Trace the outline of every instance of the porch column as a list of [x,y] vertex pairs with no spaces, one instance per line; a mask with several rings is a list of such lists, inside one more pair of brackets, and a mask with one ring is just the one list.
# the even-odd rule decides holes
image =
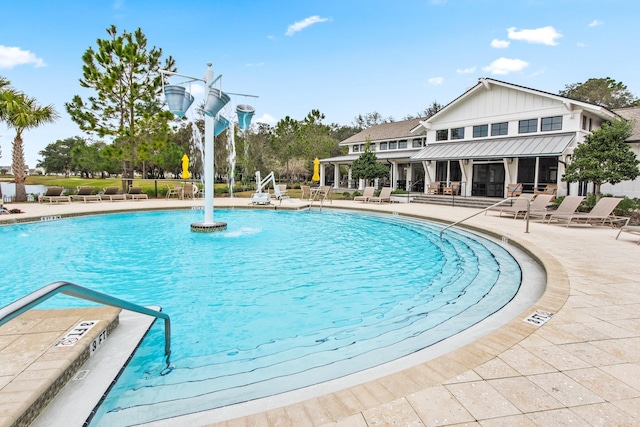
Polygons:
[[413,174],[412,163],[408,163],[407,173],[406,186],[405,190],[408,191],[412,190],[411,189],[413,178]]
[[348,170],[348,188],[351,189],[354,187],[352,180],[352,170],[351,165],[349,165]]
[[391,169],[391,186],[392,190],[396,190],[396,182],[398,178],[398,163],[395,161],[391,161],[392,166]]
[[338,164],[334,164],[334,186],[333,188],[337,189],[339,188],[340,172],[339,166]]
[[319,166],[320,178],[319,185],[325,185],[325,164],[322,164],[322,162]]

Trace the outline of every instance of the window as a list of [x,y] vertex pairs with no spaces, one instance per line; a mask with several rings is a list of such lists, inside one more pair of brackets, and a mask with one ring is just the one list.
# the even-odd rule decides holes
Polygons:
[[588,117],[584,116],[582,118],[582,130],[587,130],[587,118]]
[[491,125],[491,136],[507,135],[508,133],[508,122],[503,122],[501,123],[495,123]]
[[357,145],[353,145],[352,147],[352,151],[355,152],[359,152],[359,146]]
[[360,151],[363,152],[365,151],[365,146],[364,144],[360,144]]
[[407,147],[407,140],[400,140],[398,146],[399,149],[406,149]]
[[387,150],[387,142],[381,142],[380,144],[380,148],[381,152],[383,150]]
[[459,127],[461,128],[455,128],[451,129],[451,139],[454,140],[460,139],[464,139],[464,127]]
[[480,125],[478,126],[474,126],[473,129],[473,137],[475,138],[488,136],[488,125]]
[[553,117],[546,117],[541,119],[541,131],[545,131],[562,130],[562,116],[555,116]]
[[412,148],[418,148],[422,147],[422,140],[420,139],[413,139],[412,144]]
[[592,120],[593,119],[589,118],[589,123],[588,130],[591,131],[592,131]]
[[397,149],[397,141],[390,141],[389,144],[389,149]]
[[538,120],[536,119],[530,119],[528,120],[523,120],[519,121],[519,133],[526,133],[537,132],[537,126]]
[[436,141],[440,141],[447,140],[448,138],[448,130],[444,129],[446,130],[437,130],[436,133]]

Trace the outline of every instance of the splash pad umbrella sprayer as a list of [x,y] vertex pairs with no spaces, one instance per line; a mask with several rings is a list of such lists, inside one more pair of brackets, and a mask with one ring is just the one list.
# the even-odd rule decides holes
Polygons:
[[[229,191],[230,197],[233,197],[233,189],[235,181],[235,162],[236,158],[234,122],[232,120],[230,124],[230,129],[227,135],[227,144],[229,151],[229,158],[228,158],[230,166],[229,179]],[[242,104],[237,106],[235,112],[237,117],[239,129],[242,131],[244,137],[246,138],[246,131],[250,128],[251,120],[256,110],[251,105]]]
[[[244,96],[257,97],[253,95],[226,93],[212,86],[223,76],[220,75],[214,79],[214,74],[211,63],[207,63],[204,79],[193,77],[164,70],[159,70],[162,74],[170,76],[177,76],[189,79],[185,83],[196,81],[204,82],[209,91],[206,100],[203,110],[204,114],[205,134],[204,181],[205,194],[204,201],[204,210],[205,216],[203,222],[191,224],[191,230],[197,232],[212,232],[226,229],[227,224],[223,222],[215,222],[213,209],[214,183],[214,137],[223,131],[229,125],[229,121],[219,114],[222,109],[230,100],[229,94]],[[163,89],[169,110],[180,117],[184,117],[186,112],[193,102],[193,97],[182,85],[165,85],[163,80]]]

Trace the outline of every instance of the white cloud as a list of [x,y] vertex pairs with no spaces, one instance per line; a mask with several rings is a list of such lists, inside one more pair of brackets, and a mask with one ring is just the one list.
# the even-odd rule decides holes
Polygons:
[[594,20],[587,25],[590,27],[594,27],[599,26],[605,24],[601,21],[597,20]]
[[442,77],[433,77],[428,79],[428,83],[434,85],[439,85],[443,83],[444,82],[444,78]]
[[501,75],[505,75],[514,72],[520,71],[527,67],[530,64],[526,62],[519,59],[499,58],[490,64],[482,69],[492,74]]
[[250,68],[257,67],[262,67],[264,64],[264,62],[260,62],[258,63],[249,63],[245,64],[245,66]]
[[510,44],[510,42],[506,40],[502,40],[494,39],[491,42],[491,47],[500,49],[505,48],[507,48]]
[[286,33],[287,36],[293,36],[297,32],[301,31],[306,28],[314,24],[329,21],[329,18],[323,18],[317,15],[309,17],[295,23],[289,26]]
[[274,125],[278,122],[277,121],[274,117],[266,113],[254,120],[255,122],[268,124],[270,125]]
[[508,28],[508,38],[514,40],[521,40],[529,43],[549,45],[552,46],[557,45],[557,39],[564,35],[558,33],[552,26],[542,27],[543,28],[518,30],[514,27]]
[[459,74],[470,74],[474,72],[475,72],[476,68],[475,66],[464,69],[458,69],[455,71]]
[[39,58],[34,54],[29,51],[23,50],[17,47],[11,47],[0,45],[0,69],[10,69],[19,65],[32,64],[36,67],[45,67],[46,65],[43,59]]
[[205,91],[204,90],[204,86],[200,84],[193,84],[193,83],[188,86],[188,90],[194,97],[198,97],[204,95]]
[[576,45],[578,46],[576,47],[583,48],[587,46],[586,44],[582,42],[578,42]]

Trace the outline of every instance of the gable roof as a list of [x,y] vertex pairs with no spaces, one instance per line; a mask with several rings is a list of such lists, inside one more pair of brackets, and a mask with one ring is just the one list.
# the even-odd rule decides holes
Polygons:
[[640,107],[629,107],[613,110],[615,113],[627,120],[634,120],[634,125],[631,137],[626,141],[631,142],[636,142],[640,141]]
[[417,136],[413,134],[412,135],[411,130],[418,126],[420,121],[424,118],[417,118],[407,120],[394,122],[384,123],[370,127],[348,138],[340,143],[340,145],[344,145],[356,143],[363,143],[369,140],[372,142],[383,140],[388,140],[408,138],[413,138]]
[[605,120],[612,120],[617,114],[603,107],[593,104],[534,89],[489,78],[480,78],[475,86],[470,88],[457,98],[452,101],[435,114],[426,119],[419,121],[419,126],[413,131],[415,132],[421,127],[426,129],[430,129],[430,124],[438,121],[438,118],[446,114],[452,109],[480,91],[485,90],[490,90],[492,85],[496,85],[545,97],[550,98],[563,103],[570,111],[576,107],[586,110],[600,117]]

